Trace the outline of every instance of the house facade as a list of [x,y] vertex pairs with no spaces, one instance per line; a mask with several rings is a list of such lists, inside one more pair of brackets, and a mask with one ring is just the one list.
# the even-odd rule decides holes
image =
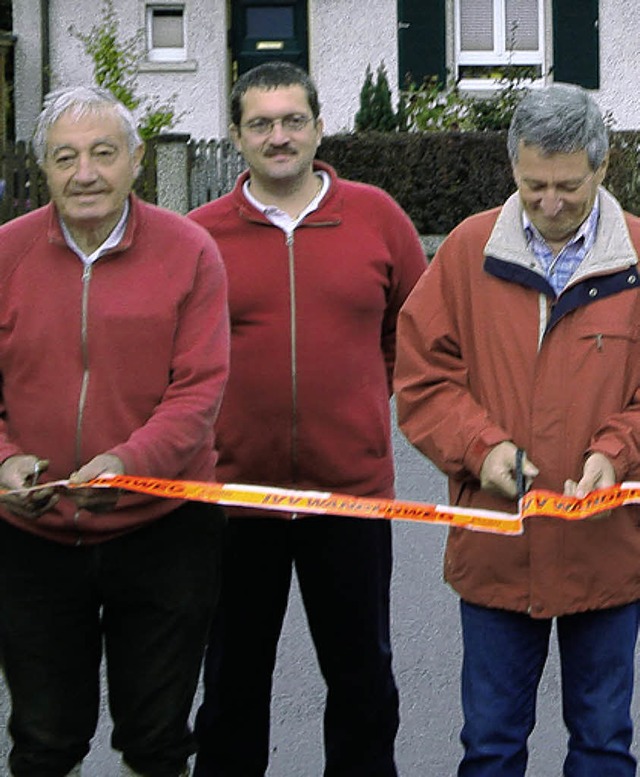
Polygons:
[[[195,139],[226,136],[229,89],[238,74],[270,58],[285,58],[307,68],[318,85],[327,134],[351,130],[367,65],[373,70],[384,62],[394,94],[409,75],[417,84],[425,77],[436,76],[442,81],[457,79],[464,91],[481,92],[494,89],[506,67],[541,84],[554,80],[578,83],[592,90],[602,109],[611,115],[616,129],[640,129],[640,90],[636,84],[640,67],[640,3],[633,0],[345,0],[113,0],[122,40],[139,32],[145,53],[137,84],[138,95],[167,97],[173,94],[180,119],[175,131],[188,133]],[[103,0],[13,0],[15,48],[15,118],[17,139],[29,138],[45,92],[59,86],[92,82],[92,63],[71,28],[85,34],[102,19]]]

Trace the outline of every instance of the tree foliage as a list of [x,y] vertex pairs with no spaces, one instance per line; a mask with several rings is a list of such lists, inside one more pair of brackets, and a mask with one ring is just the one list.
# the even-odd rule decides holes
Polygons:
[[138,94],[138,78],[140,66],[145,57],[144,40],[144,31],[140,30],[128,37],[120,38],[119,22],[112,0],[103,0],[100,19],[88,32],[81,32],[73,24],[69,28],[69,33],[83,44],[85,53],[93,60],[93,74],[96,84],[108,90],[128,108],[139,116],[139,130],[142,137],[148,139],[156,136],[164,130],[173,128],[178,120],[174,107],[176,98],[175,93],[164,100],[157,95],[145,97]]
[[364,83],[360,93],[360,106],[355,118],[355,126],[357,131],[375,130],[380,131],[394,131],[398,126],[398,118],[392,106],[392,97],[384,62],[378,66],[375,81],[370,66],[367,66]]
[[508,129],[515,108],[536,75],[517,68],[504,67],[494,78],[495,88],[488,93],[481,95],[464,94],[454,80],[445,85],[438,82],[437,78],[427,78],[419,87],[411,83],[406,85],[403,93],[406,104],[406,124],[409,131],[499,131]]

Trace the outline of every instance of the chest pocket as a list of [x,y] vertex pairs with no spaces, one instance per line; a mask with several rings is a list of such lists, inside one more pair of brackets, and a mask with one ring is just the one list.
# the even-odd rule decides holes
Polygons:
[[[629,348],[638,343],[640,336],[640,324],[626,320],[608,318],[600,318],[595,316],[581,322],[577,327],[575,331],[578,341],[582,347],[587,346],[592,343],[597,352],[613,356],[616,351]],[[636,312],[640,315],[640,311]]]
[[617,311],[607,303],[608,316],[586,315],[575,329],[575,346],[568,345],[569,351],[566,355],[573,374],[569,379],[575,391],[584,392],[589,395],[592,402],[600,403],[613,413],[621,411],[629,402],[640,384],[640,324],[629,320],[632,314],[640,321],[640,313],[634,305],[625,311],[625,304],[620,304]]

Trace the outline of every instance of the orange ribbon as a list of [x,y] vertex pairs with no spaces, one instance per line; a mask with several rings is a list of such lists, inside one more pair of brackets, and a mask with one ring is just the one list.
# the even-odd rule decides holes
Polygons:
[[630,482],[595,491],[581,499],[563,496],[549,491],[538,490],[529,492],[520,500],[518,513],[514,514],[496,511],[429,504],[395,499],[358,497],[339,493],[286,489],[266,486],[171,480],[123,475],[96,478],[78,487],[108,487],[165,498],[180,499],[298,514],[328,514],[355,517],[412,521],[461,527],[465,529],[507,535],[523,534],[525,518],[540,516],[572,521],[586,519],[624,505],[640,503],[640,483]]

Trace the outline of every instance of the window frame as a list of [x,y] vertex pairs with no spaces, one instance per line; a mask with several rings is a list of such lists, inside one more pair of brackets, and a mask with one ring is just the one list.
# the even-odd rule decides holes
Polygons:
[[[187,27],[186,8],[184,2],[162,2],[154,1],[145,4],[145,18],[147,61],[154,63],[174,63],[187,61]],[[154,13],[165,11],[180,11],[181,15],[183,39],[184,46],[180,47],[153,47],[153,33]]]
[[545,27],[545,17],[547,12],[545,0],[537,0],[538,10],[538,48],[534,50],[510,51],[505,43],[508,38],[506,27],[506,4],[508,0],[492,0],[493,8],[493,50],[463,51],[461,44],[461,0],[454,0],[454,76],[460,89],[472,90],[495,89],[503,86],[499,78],[460,78],[460,68],[468,66],[504,67],[509,66],[533,66],[539,68],[540,76],[529,83],[539,85],[543,83],[545,76],[546,48]]

